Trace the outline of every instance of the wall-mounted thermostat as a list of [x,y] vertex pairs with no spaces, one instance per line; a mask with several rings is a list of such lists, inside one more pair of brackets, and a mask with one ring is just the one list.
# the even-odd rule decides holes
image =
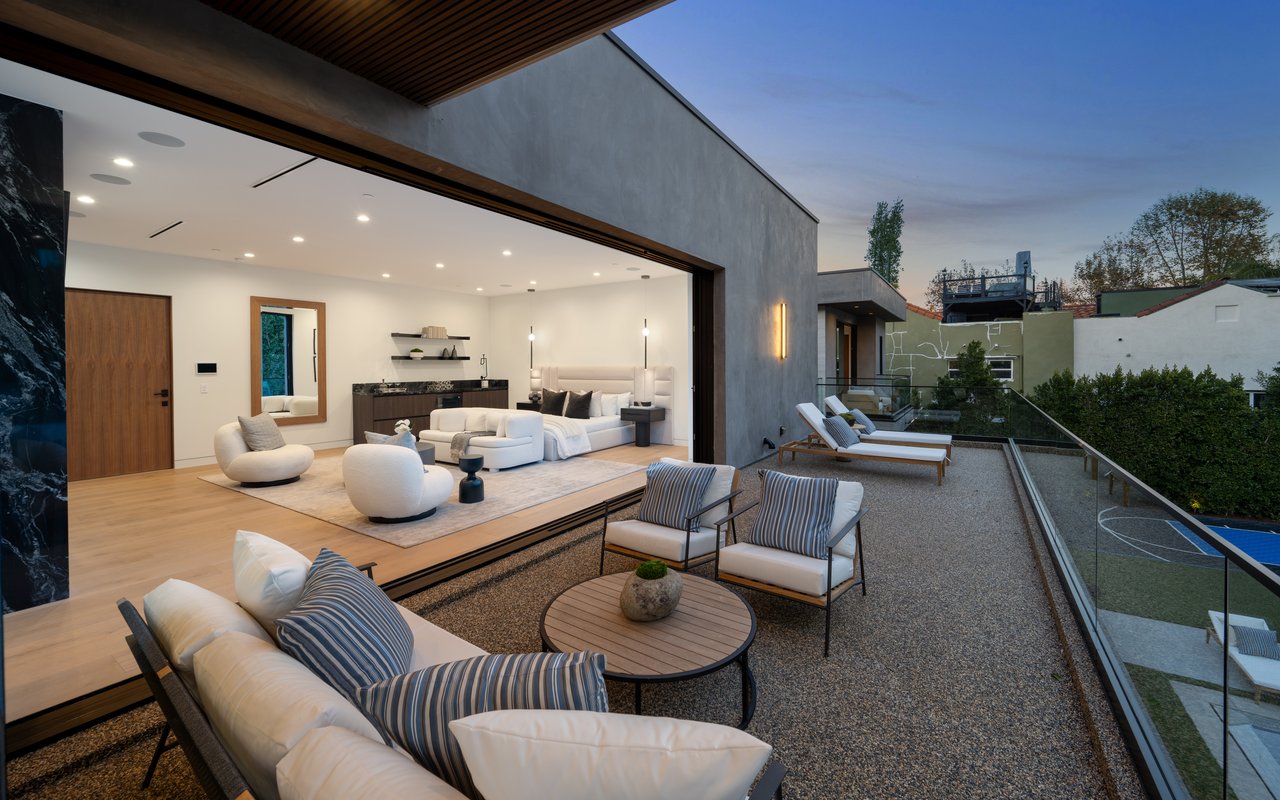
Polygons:
[[196,365],[196,374],[217,374],[217,366],[216,362],[198,362]]

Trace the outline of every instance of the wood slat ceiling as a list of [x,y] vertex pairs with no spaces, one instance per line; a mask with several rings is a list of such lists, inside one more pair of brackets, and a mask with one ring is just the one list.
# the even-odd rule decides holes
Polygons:
[[423,104],[439,102],[633,19],[672,0],[391,0],[203,0],[208,5],[333,64]]

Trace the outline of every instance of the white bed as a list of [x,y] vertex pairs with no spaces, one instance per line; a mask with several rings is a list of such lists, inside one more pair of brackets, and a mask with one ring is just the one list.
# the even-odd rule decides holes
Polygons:
[[[630,394],[630,398],[652,397],[653,405],[671,409],[674,389],[674,371],[672,367],[651,367],[647,369],[633,366],[545,366],[530,370],[530,389],[541,391],[592,391],[597,394]],[[618,414],[603,414],[597,396],[593,396],[592,415],[587,419],[579,420],[589,441],[589,451],[596,451],[631,443],[635,438],[634,423],[623,421]],[[568,456],[563,454],[557,437],[551,431],[544,431],[544,461],[562,460]],[[651,442],[671,444],[670,420],[653,424]]]

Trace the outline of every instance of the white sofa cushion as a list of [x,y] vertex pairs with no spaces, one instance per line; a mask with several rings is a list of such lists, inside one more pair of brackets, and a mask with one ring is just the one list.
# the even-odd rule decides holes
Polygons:
[[600,800],[647,800],[654,797],[669,800],[742,800],[773,748],[749,734],[727,726],[676,719],[578,711],[492,711],[455,720],[448,725],[461,748],[476,786],[487,800]]
[[[730,465],[705,465],[690,461],[684,461],[664,456],[660,461],[681,466],[714,466],[715,474],[698,507],[704,507],[709,503],[726,496],[731,492],[736,469]],[[713,528],[716,522],[729,514],[729,507],[727,503],[718,506],[699,517],[699,526]]]
[[[611,544],[677,562],[684,561],[685,531],[633,519],[608,522],[604,539]],[[715,528],[697,528],[690,537],[690,558],[697,558],[712,552],[715,548]]]
[[[812,558],[796,553],[747,543],[736,543],[721,550],[719,562],[720,570],[738,576],[779,586],[816,597],[825,595],[825,583],[827,568],[827,560]],[[843,556],[832,556],[832,588],[854,576],[853,559]]]
[[[842,529],[857,512],[861,507],[865,489],[861,483],[849,481],[840,481],[837,489],[830,532],[832,534]],[[852,559],[856,549],[856,539],[855,532],[851,531],[849,535],[840,541],[833,549],[836,555]]]
[[300,663],[267,642],[235,631],[224,635],[195,654],[195,677],[201,688],[202,705],[218,737],[258,798],[277,798],[276,766],[310,729],[331,725],[343,727],[380,743],[382,739],[370,722],[335,690]]
[[465,796],[406,756],[384,745],[340,727],[328,726],[309,730],[277,765],[276,778],[281,800],[384,800],[388,798],[413,798],[417,800],[465,800]]
[[269,413],[286,412],[288,402],[292,397],[288,395],[273,395],[271,396],[263,396],[261,399],[261,411]]
[[276,620],[290,612],[298,602],[311,561],[294,549],[264,535],[238,529],[233,550],[233,572],[236,594],[240,605],[254,617],[262,627],[274,636]]
[[269,643],[271,639],[255,619],[235,603],[213,592],[186,581],[169,579],[147,594],[143,599],[144,614],[148,625],[171,662],[180,673],[192,674],[194,655],[219,637],[232,631],[239,632]]
[[396,607],[408,625],[413,637],[413,651],[410,664],[407,671],[414,671],[440,664],[488,654],[487,652],[437,626],[396,603]]

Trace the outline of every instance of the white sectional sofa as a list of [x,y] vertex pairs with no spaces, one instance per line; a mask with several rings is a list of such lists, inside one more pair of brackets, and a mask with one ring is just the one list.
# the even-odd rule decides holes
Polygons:
[[271,395],[261,397],[262,411],[268,413],[273,417],[304,416],[314,415],[318,413],[318,397],[302,395]]
[[[457,800],[465,796],[400,750],[386,744],[375,724],[333,687],[277,646],[271,620],[290,614],[311,564],[303,555],[262,535],[240,531],[233,559],[239,605],[192,583],[170,579],[149,593],[144,600],[145,620],[127,599],[117,603],[131,631],[127,642],[208,797],[301,800],[355,800],[394,797]],[[462,718],[451,724],[477,786],[489,800],[551,796],[561,798],[715,797],[741,799],[769,755],[770,746],[736,729],[699,722],[584,711],[493,711]],[[397,605],[414,638],[410,671],[486,654],[483,650]],[[750,800],[777,796],[785,770],[775,762],[765,772]]]
[[451,454],[451,443],[457,433],[465,431],[495,431],[494,435],[471,437],[463,454],[484,456],[484,469],[492,471],[542,461],[544,450],[543,417],[539,412],[533,411],[487,408],[450,408],[433,410],[430,415],[430,429],[419,431],[419,441],[434,443],[436,462],[456,463]]

